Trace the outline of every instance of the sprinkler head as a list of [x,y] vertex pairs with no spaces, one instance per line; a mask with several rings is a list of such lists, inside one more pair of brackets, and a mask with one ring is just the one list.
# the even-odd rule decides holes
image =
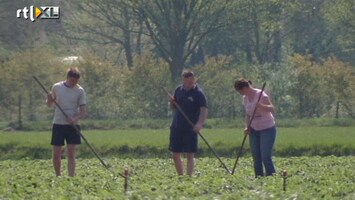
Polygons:
[[126,166],[124,169],[124,176],[127,177],[128,175],[128,168]]
[[285,170],[283,170],[282,175],[283,177],[287,177],[288,175],[287,171]]

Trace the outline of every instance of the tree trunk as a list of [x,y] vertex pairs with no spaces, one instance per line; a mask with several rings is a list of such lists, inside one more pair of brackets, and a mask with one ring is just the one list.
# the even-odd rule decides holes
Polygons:
[[250,42],[247,42],[245,50],[247,59],[248,64],[249,63],[253,63],[252,49],[251,46]]
[[125,53],[128,67],[131,68],[133,65],[133,59],[131,46],[129,41],[126,41],[124,45]]
[[129,31],[130,27],[130,23],[131,19],[127,10],[126,9],[123,13],[125,20],[125,29],[123,30],[124,38],[124,45],[123,45],[125,50],[126,58],[128,67],[131,68],[133,65],[132,46],[131,48],[131,32]]
[[19,95],[18,102],[18,129],[21,130],[22,130],[23,126],[22,119],[22,97],[23,96]]
[[183,68],[184,61],[183,63],[182,58],[180,59],[175,58],[177,59],[173,59],[171,63],[169,63],[169,66],[172,77],[171,77],[174,82],[178,82],[180,79],[180,78]]
[[336,113],[335,118],[338,119],[339,117],[339,111],[340,101],[337,101],[336,108]]
[[29,97],[29,104],[28,111],[29,109],[28,117],[29,115],[28,120],[33,121],[35,120],[34,107],[34,98],[31,91],[33,90],[30,90]]
[[139,56],[141,54],[142,50],[141,42],[143,31],[143,21],[140,21],[139,24],[139,31],[137,35],[136,48],[136,52]]
[[272,53],[273,51],[273,62],[281,62],[281,52],[282,42],[281,35],[281,31],[277,31],[274,36],[273,50]]
[[255,40],[255,44],[254,49],[257,60],[259,64],[262,64],[263,62],[263,60],[260,49],[261,49],[260,38],[260,28],[258,16],[257,11],[257,6],[255,1],[253,1],[252,10],[252,18],[254,27],[253,28]]
[[169,65],[172,76],[172,80],[173,80],[176,82],[180,80],[180,78],[184,65],[185,61],[183,58],[184,53],[185,37],[181,36],[177,33],[173,33],[177,36],[170,38],[174,40],[170,42],[170,48],[172,53],[171,62]]

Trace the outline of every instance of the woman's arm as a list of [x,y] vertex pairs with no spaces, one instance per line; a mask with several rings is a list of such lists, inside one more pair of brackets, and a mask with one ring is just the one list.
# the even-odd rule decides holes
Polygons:
[[269,97],[267,96],[263,96],[259,102],[257,106],[260,109],[265,111],[274,113],[274,107],[270,100],[269,101]]

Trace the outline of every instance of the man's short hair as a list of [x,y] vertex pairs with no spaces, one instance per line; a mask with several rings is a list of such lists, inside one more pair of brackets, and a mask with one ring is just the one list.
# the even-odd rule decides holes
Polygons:
[[191,71],[183,71],[182,76],[183,77],[185,78],[194,77],[194,73]]
[[70,77],[78,79],[80,78],[80,72],[78,68],[69,68],[67,72],[67,78],[71,78]]

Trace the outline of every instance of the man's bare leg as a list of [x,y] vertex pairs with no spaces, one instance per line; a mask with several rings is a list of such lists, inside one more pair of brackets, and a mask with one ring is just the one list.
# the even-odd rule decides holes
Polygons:
[[67,147],[68,164],[68,175],[72,177],[73,176],[75,176],[76,160],[76,145],[70,144],[68,144]]
[[183,163],[181,157],[181,153],[177,153],[173,152],[173,159],[177,173],[179,176],[183,175]]
[[187,153],[187,175],[192,176],[192,175],[194,171],[195,161],[194,157],[194,153]]
[[52,160],[56,176],[61,176],[61,158],[62,150],[62,146],[53,146],[53,151]]

